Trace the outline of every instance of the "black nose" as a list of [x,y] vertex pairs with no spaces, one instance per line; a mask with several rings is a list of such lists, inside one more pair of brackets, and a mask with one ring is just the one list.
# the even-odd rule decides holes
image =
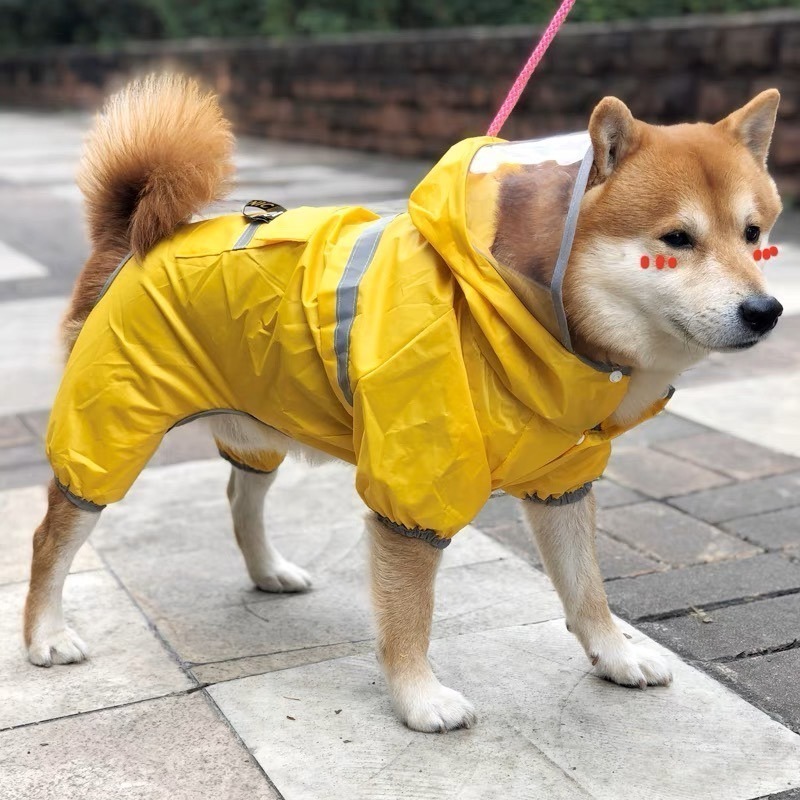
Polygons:
[[754,295],[745,300],[740,306],[739,312],[744,322],[750,329],[759,334],[763,334],[775,327],[779,317],[783,311],[783,307],[777,299],[768,295]]

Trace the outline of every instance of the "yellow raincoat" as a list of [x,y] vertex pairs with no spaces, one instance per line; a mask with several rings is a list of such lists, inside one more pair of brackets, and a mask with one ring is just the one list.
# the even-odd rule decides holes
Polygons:
[[140,260],[131,259],[117,274],[92,311],[69,358],[48,427],[47,452],[59,486],[78,505],[95,509],[122,498],[170,428],[205,411],[230,410],[244,413],[301,442],[356,465],[356,486],[365,503],[394,526],[441,547],[476,515],[493,490],[550,501],[578,497],[604,471],[615,431],[605,423],[624,397],[629,379],[622,370],[587,364],[569,351],[539,324],[502,279],[490,254],[474,249],[472,231],[467,230],[469,165],[479,148],[496,140],[479,137],[456,144],[411,194],[408,212],[382,219],[365,208],[298,208],[259,226],[236,214],[184,226]]

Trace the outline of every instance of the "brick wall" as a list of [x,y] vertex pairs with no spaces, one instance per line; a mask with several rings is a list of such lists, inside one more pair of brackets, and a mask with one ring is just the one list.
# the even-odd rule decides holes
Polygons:
[[[67,48],[0,55],[0,105],[91,108],[97,105],[107,90],[132,73],[166,65],[194,73],[218,89],[240,132],[286,139],[415,156],[436,157],[458,138],[483,132],[534,42],[536,29],[518,27],[360,35],[311,41],[215,40],[137,44],[114,50]],[[763,88],[776,85],[784,95],[771,161],[785,190],[800,196],[800,11],[786,10],[723,17],[703,16],[645,22],[567,25],[554,43],[502,134],[509,139],[584,128],[592,105],[606,94],[615,94],[628,103],[636,115],[653,122],[719,118]]]

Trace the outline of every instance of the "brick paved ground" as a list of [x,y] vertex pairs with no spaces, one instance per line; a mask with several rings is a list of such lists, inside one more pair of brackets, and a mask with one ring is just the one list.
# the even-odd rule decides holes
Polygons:
[[[599,516],[598,549],[612,610],[652,637],[721,680],[800,733],[800,692],[796,677],[800,662],[800,459],[761,448],[736,437],[711,430],[667,413],[628,435],[616,448],[606,476],[598,485]],[[540,567],[513,499],[495,496],[477,519],[475,525],[509,546],[519,556]]]
[[[800,252],[791,248],[798,215],[787,216],[775,240],[788,243],[786,269],[776,280],[789,314],[768,343],[741,357],[719,357],[682,379],[677,397],[688,396],[679,416],[668,412],[626,436],[616,448],[606,478],[596,486],[600,506],[598,548],[611,604],[616,613],[796,732],[800,732],[800,693],[796,679],[800,656],[800,450],[793,442],[800,406],[769,419],[771,449],[760,446],[759,392],[752,392],[748,380],[783,381],[775,390],[788,397],[800,377],[797,338],[800,333]],[[40,446],[59,366],[54,339],[58,318],[85,251],[80,210],[70,173],[86,119],[79,116],[41,117],[11,114],[0,117],[0,247],[0,360],[0,513],[13,522],[10,550],[0,560],[0,585],[16,597],[26,569],[17,557],[27,545],[30,509],[41,501],[22,488],[45,484],[51,477]],[[115,710],[134,750],[139,730],[158,730],[164,715],[175,718],[174,735],[185,744],[193,777],[201,771],[202,756],[192,749],[192,732],[200,726],[214,743],[214,758],[235,760],[239,745],[204,703],[186,693],[218,681],[255,680],[259,675],[324,658],[357,657],[371,647],[363,607],[350,609],[351,597],[311,593],[310,619],[333,607],[347,619],[325,624],[361,633],[361,640],[345,643],[301,634],[300,616],[276,624],[285,651],[263,654],[264,625],[279,615],[272,604],[246,596],[249,610],[231,619],[223,612],[242,591],[238,572],[197,602],[194,577],[175,573],[171,558],[186,549],[195,568],[216,579],[220,555],[203,533],[186,534],[165,503],[160,524],[173,527],[174,543],[163,544],[155,523],[135,503],[119,515],[138,513],[136,529],[165,558],[138,562],[119,516],[109,513],[73,579],[79,596],[109,598],[118,581],[135,601],[125,631],[133,631],[135,614],[143,612],[185,672],[170,676],[151,697],[171,692],[171,697],[151,702],[141,715]],[[380,203],[402,195],[421,171],[421,164],[364,159],[356,155],[246,142],[239,157],[243,179],[228,210],[253,195],[292,203],[367,200]],[[492,498],[474,523],[486,535],[458,553],[450,570],[466,570],[486,594],[502,591],[504,581],[544,592],[507,551],[538,567],[537,557],[520,520],[515,500],[501,496]],[[62,707],[42,689],[25,689],[35,672],[10,681],[16,725],[141,700],[135,691],[113,701],[72,690],[77,706]],[[199,498],[216,473],[196,464],[217,455],[203,429],[188,425],[172,432],[152,463],[157,466],[188,462],[186,475],[200,475],[191,495]],[[246,753],[239,773],[217,776],[225,786],[241,782],[234,796],[278,796],[258,782],[264,778]],[[738,411],[702,425],[706,394],[724,387],[737,399]],[[530,620],[514,605],[499,609],[496,626],[547,624],[552,615]],[[102,754],[110,716],[91,730],[91,746]],[[75,731],[62,719],[41,728],[69,741]],[[504,577],[481,576],[496,560],[509,560]],[[27,738],[10,740],[17,749],[31,747],[37,728],[22,728]],[[456,590],[462,618],[466,601],[445,574],[443,595]],[[270,758],[256,749],[259,733],[249,745],[270,775]],[[456,631],[447,612],[436,622],[443,631]],[[135,676],[147,658],[119,667]],[[191,497],[175,496],[175,501],[193,509]],[[33,718],[24,698],[37,696]],[[204,524],[205,506],[197,511],[197,526]],[[235,726],[243,737],[252,721]],[[117,679],[109,679],[112,694],[120,689]],[[105,669],[100,656],[90,669]],[[796,791],[773,797],[800,798]],[[204,610],[192,617],[195,601]],[[238,719],[234,702],[228,718]],[[305,526],[289,517],[289,527]]]

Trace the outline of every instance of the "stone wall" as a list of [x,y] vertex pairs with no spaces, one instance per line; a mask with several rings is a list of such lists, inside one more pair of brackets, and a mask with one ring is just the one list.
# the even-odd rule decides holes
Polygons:
[[[67,48],[0,55],[0,103],[6,106],[91,108],[98,104],[106,91],[131,74],[166,65],[196,74],[220,92],[239,131],[290,140],[433,158],[459,137],[483,133],[535,40],[538,31],[527,27],[414,32],[279,42],[260,40],[195,41],[137,44],[114,50]],[[584,128],[594,103],[608,93],[626,100],[635,114],[649,121],[669,123],[689,119],[718,119],[765,87],[776,86],[784,93],[772,161],[784,189],[800,196],[800,11],[786,10],[731,16],[696,16],[678,19],[604,24],[568,24],[553,44],[502,134],[509,139]]]

